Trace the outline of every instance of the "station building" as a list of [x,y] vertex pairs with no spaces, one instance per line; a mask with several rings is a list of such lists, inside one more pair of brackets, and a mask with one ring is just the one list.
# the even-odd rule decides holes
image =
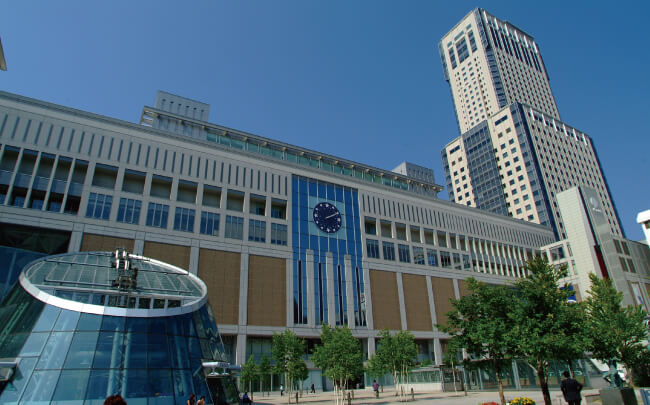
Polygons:
[[[270,355],[272,334],[289,328],[313,345],[319,339],[321,323],[349,326],[362,343],[366,355],[374,354],[376,334],[382,329],[411,331],[416,337],[420,359],[440,363],[446,337],[435,328],[451,308],[449,300],[466,293],[465,279],[470,276],[492,283],[505,283],[525,275],[524,262],[555,240],[551,228],[438,199],[439,185],[435,184],[432,171],[413,164],[400,165],[394,172],[209,123],[209,105],[160,91],[153,107],[144,107],[140,123],[132,123],[0,91],[0,253],[3,265],[0,279],[6,293],[24,265],[40,255],[90,251],[112,251],[119,248],[182,268],[204,281],[228,362],[243,364],[252,353],[258,362],[262,354]],[[311,368],[308,384],[322,385],[321,371]]]

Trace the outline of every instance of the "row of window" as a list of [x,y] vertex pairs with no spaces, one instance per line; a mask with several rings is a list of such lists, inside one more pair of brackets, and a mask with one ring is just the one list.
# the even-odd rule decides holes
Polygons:
[[[438,266],[449,268],[463,269],[467,270],[471,269],[472,265],[469,255],[449,252],[440,250],[440,260],[438,260],[438,254],[437,250],[420,247],[413,247],[413,263],[421,265]],[[367,256],[370,258],[380,259],[392,261],[396,260],[394,243],[383,241],[381,245],[382,257],[380,255],[379,240],[367,239],[366,244]],[[403,263],[411,263],[411,249],[409,245],[397,244],[397,259]]]
[[[85,217],[105,220],[109,219],[112,203],[112,196],[96,193],[90,193]],[[126,198],[120,198],[116,221],[136,225],[139,225],[142,206],[142,201]],[[169,205],[149,201],[146,217],[146,226],[167,229],[169,216]],[[179,231],[194,232],[196,210],[182,207],[175,207],[173,229]],[[220,214],[212,212],[202,211],[200,221],[200,234],[219,236]],[[244,235],[243,231],[244,221],[242,217],[227,215],[224,234],[226,238],[242,240]],[[250,219],[249,224],[248,241],[266,243],[266,221]],[[271,223],[271,244],[287,246],[287,224]]]

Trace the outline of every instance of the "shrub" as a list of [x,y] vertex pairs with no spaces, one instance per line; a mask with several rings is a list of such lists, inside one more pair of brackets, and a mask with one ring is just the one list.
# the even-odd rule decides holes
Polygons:
[[535,401],[530,398],[526,397],[517,397],[512,400],[511,400],[509,404],[512,405],[536,405]]

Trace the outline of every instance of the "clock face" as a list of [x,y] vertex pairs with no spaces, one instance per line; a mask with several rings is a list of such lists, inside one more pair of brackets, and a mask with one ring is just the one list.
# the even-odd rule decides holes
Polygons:
[[326,202],[320,202],[314,207],[313,214],[314,224],[322,231],[328,233],[335,233],[341,228],[342,222],[341,214],[337,208],[333,204]]

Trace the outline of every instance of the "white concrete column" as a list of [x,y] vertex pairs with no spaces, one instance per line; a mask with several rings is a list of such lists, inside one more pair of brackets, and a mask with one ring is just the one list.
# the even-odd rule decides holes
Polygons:
[[401,324],[401,330],[408,330],[406,316],[406,312],[404,298],[403,286],[402,273],[396,272],[396,276],[398,296]]
[[[249,254],[247,248],[243,246],[242,250],[240,264],[240,278],[239,305],[238,324],[240,328],[247,326],[247,313],[248,291],[249,263]],[[238,351],[239,349],[239,343],[238,345]]]
[[458,279],[454,278],[453,280],[453,284],[455,296],[456,299],[459,299],[460,297],[460,293],[458,283]]
[[435,364],[437,365],[441,365],[442,363],[443,356],[441,343],[440,342],[440,338],[434,338],[433,341],[434,346]]
[[307,304],[308,326],[315,327],[315,302],[314,279],[315,278],[314,271],[315,273],[314,264],[314,254],[313,250],[309,249],[306,252],[306,261],[304,264],[306,271],[306,282],[307,286],[306,290],[307,294]]
[[333,274],[334,276],[335,267],[333,261],[333,254],[330,252],[326,252],[326,268],[327,295],[328,317],[327,323],[331,325],[336,325],[335,307],[334,288],[334,281]]
[[145,236],[145,232],[136,232],[134,243],[134,251],[133,253],[137,255],[143,255],[144,249]]
[[80,223],[74,223],[68,248],[68,252],[76,252],[80,251],[83,236],[84,224]]
[[346,283],[345,284],[346,293],[347,309],[346,307],[348,322],[348,326],[351,330],[355,327],[354,310],[354,296],[353,271],[351,259],[351,256],[346,254],[344,260],[344,270]]
[[199,257],[200,251],[199,244],[199,240],[195,239],[191,239],[190,254],[189,268],[188,270],[190,273],[198,276]]
[[243,365],[248,360],[244,357],[246,356],[246,333],[240,333],[237,335],[236,350],[235,359],[235,363],[239,365]]
[[368,336],[368,358],[369,358],[376,353],[376,342],[375,337],[370,336],[369,338]]
[[[372,310],[372,297],[370,285],[370,278],[368,266],[364,266],[362,271],[364,275],[364,300],[366,316],[366,321],[367,327],[370,331],[374,329],[374,320]],[[373,340],[373,346],[374,344],[374,338]],[[370,346],[370,340],[369,343]]]

